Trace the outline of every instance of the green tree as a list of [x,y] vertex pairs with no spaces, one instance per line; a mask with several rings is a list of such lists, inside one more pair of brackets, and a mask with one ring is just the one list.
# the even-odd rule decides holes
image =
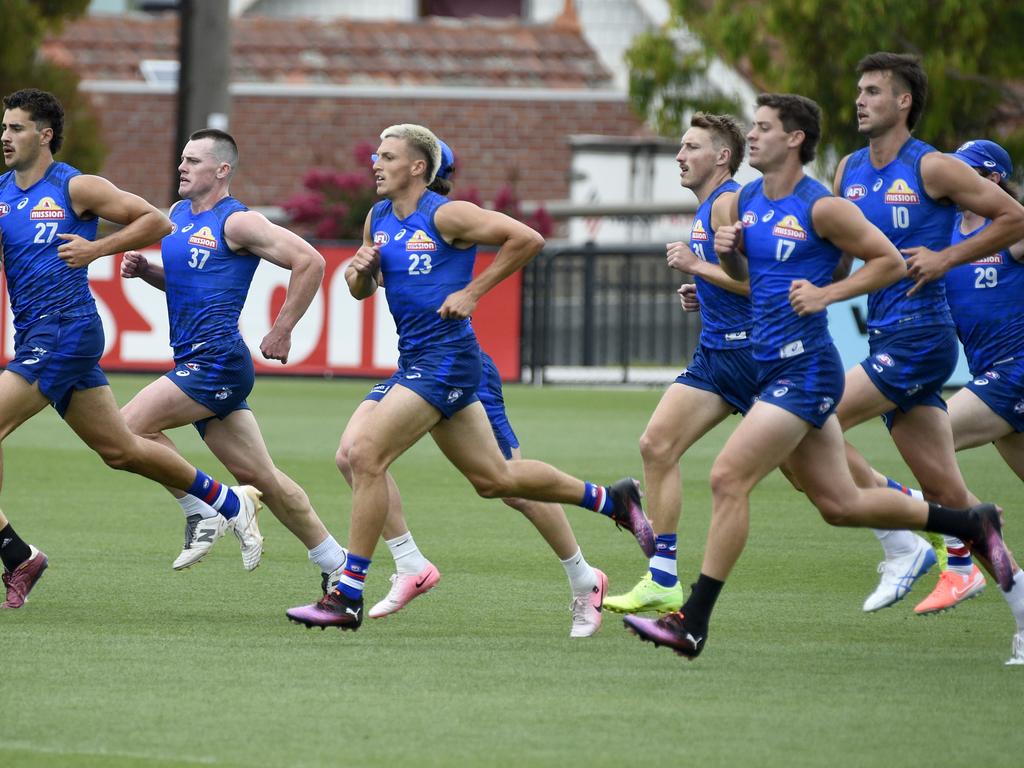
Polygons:
[[[1017,50],[1016,39],[1024,28],[1024,3],[1014,0],[935,0],[929,3],[885,0],[672,0],[673,16],[668,29],[660,33],[663,38],[684,24],[703,41],[708,51],[749,76],[756,88],[767,91],[797,92],[815,99],[824,110],[823,145],[832,152],[823,153],[823,164],[833,166],[841,156],[865,144],[855,124],[856,65],[862,56],[880,49],[918,54],[931,80],[928,105],[914,134],[946,151],[969,138],[989,137],[1000,141],[1015,157],[1024,154],[1024,61]],[[670,81],[661,88],[670,92],[689,78],[684,66],[681,81]]]
[[98,121],[86,98],[78,90],[79,78],[74,72],[43,58],[39,53],[42,41],[47,34],[57,33],[65,22],[84,15],[90,0],[4,0],[0,21],[0,96],[22,88],[31,87],[52,92],[61,102],[65,110],[65,141],[58,158],[88,173],[96,173],[102,165],[104,153],[99,137]]

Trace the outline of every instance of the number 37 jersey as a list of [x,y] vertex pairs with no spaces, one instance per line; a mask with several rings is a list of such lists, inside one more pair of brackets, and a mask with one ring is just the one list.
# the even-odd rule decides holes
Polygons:
[[41,179],[25,191],[17,187],[13,170],[0,176],[0,236],[2,240],[3,265],[16,328],[22,330],[43,316],[57,312],[78,314],[95,312],[95,303],[89,288],[87,269],[68,267],[58,256],[58,247],[65,242],[57,234],[76,234],[88,240],[95,240],[98,220],[81,220],[73,210],[68,184],[80,171],[65,163],[55,162],[50,165]]
[[174,228],[162,241],[162,252],[171,341],[175,358],[180,358],[199,346],[232,343],[240,339],[238,319],[259,261],[258,257],[234,252],[228,247],[224,233],[224,223],[231,214],[248,210],[245,206],[230,196],[220,199],[210,210],[194,214],[188,200],[177,202],[169,214]]
[[462,249],[447,244],[435,227],[434,216],[439,207],[449,202],[445,196],[427,190],[420,199],[415,211],[402,220],[395,213],[390,200],[379,201],[372,210],[371,227],[374,243],[379,247],[381,271],[388,304],[396,325],[399,341],[399,351],[403,353],[474,337],[474,332],[469,320],[442,319],[437,313],[447,296],[464,288],[472,278],[477,247]]

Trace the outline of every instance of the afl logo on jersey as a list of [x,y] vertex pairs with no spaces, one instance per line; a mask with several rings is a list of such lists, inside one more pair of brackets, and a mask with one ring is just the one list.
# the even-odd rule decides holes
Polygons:
[[43,220],[61,220],[65,218],[65,211],[50,197],[44,197],[30,210],[30,220],[34,221]]
[[911,188],[904,179],[896,179],[886,191],[884,197],[885,204],[896,204],[900,205],[911,204],[920,204],[920,199],[916,191]]
[[383,246],[387,245],[390,241],[390,237],[386,232],[382,231],[376,231],[373,236],[373,241],[375,245],[379,246]]
[[807,240],[807,232],[801,225],[795,216],[787,215],[774,226],[772,232],[773,236],[779,237],[792,240]]
[[696,219],[690,233],[690,239],[698,241],[707,241],[709,237],[701,219]]
[[9,204],[5,202],[0,202],[0,217],[7,215],[11,209]]
[[756,213],[753,211],[746,211],[743,216],[741,222],[744,227],[752,226],[757,223],[758,218]]
[[861,184],[855,184],[846,188],[844,192],[844,197],[852,201],[860,200],[867,195],[867,190],[865,186]]
[[218,244],[212,232],[208,226],[204,226],[194,234],[188,238],[188,244],[197,245],[206,248],[217,248]]
[[406,250],[419,252],[434,251],[438,250],[436,242],[432,239],[422,230],[416,230],[414,234],[408,240],[406,246]]

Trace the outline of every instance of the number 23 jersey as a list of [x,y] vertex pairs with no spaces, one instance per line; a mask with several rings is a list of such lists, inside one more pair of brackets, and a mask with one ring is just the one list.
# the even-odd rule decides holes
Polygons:
[[435,211],[450,200],[441,195],[426,189],[412,214],[403,219],[397,217],[390,200],[379,201],[372,210],[371,229],[374,243],[379,247],[381,271],[388,304],[396,325],[399,341],[399,351],[403,353],[475,337],[470,320],[443,319],[437,313],[447,296],[464,288],[472,278],[477,246],[461,249],[447,244],[434,225]]

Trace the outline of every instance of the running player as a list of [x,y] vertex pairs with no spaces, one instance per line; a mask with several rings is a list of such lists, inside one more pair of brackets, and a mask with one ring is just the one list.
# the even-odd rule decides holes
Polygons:
[[623,613],[676,611],[682,606],[683,595],[676,568],[677,530],[681,513],[682,491],[679,461],[689,447],[733,412],[747,413],[756,394],[757,371],[750,349],[750,307],[748,283],[734,280],[719,265],[714,250],[715,226],[720,222],[727,223],[730,206],[740,185],[732,179],[744,157],[744,137],[733,116],[694,114],[676,157],[682,186],[692,190],[699,201],[688,243],[669,243],[667,250],[668,266],[694,276],[701,311],[702,333],[691,364],[664,393],[640,440],[647,504],[655,533],[657,550],[644,577],[628,593],[607,598],[606,608]]
[[[98,362],[103,352],[103,329],[87,280],[87,264],[103,256],[151,244],[171,231],[168,219],[143,199],[121,190],[102,177],[81,174],[77,169],[52,159],[63,143],[63,107],[51,93],[27,88],[5,96],[2,135],[3,158],[10,171],[0,177],[0,228],[4,267],[16,331],[14,356],[0,376],[0,441],[50,403],[76,434],[112,468],[131,471],[203,499],[241,531],[255,528],[259,492],[248,485],[230,489],[190,465],[176,453],[134,435],[126,426]],[[6,516],[0,513],[0,551],[6,595],[2,608],[20,608],[47,566],[47,556],[18,537]],[[96,240],[99,218],[123,225],[118,231]]]
[[[640,637],[694,659],[706,644],[711,613],[726,579],[744,547],[749,526],[749,497],[754,485],[787,458],[791,472],[828,524],[844,526],[884,526],[933,530],[964,537],[991,562],[1000,584],[1009,589],[1012,562],[1001,537],[1001,514],[993,504],[957,510],[915,499],[890,489],[860,489],[853,481],[845,457],[841,430],[833,412],[843,392],[843,369],[828,331],[826,309],[830,303],[873,291],[899,280],[906,270],[898,250],[848,201],[830,195],[827,189],[803,173],[803,165],[812,160],[820,133],[820,109],[812,100],[790,94],[761,94],[752,129],[747,136],[751,164],[765,175],[741,190],[730,212],[732,224],[718,227],[715,246],[725,271],[736,279],[750,279],[753,314],[753,355],[759,366],[760,397],[726,443],[711,469],[713,513],[701,572],[682,610],[655,620],[628,615],[624,625]],[[831,280],[843,252],[864,260],[863,268],[841,281]]]
[[[255,381],[251,355],[238,329],[238,318],[260,258],[291,271],[288,293],[275,321],[259,348],[265,358],[287,362],[292,330],[310,304],[322,282],[324,258],[303,239],[250,210],[230,195],[230,183],[238,164],[238,145],[228,133],[211,128],[194,132],[184,148],[178,168],[180,201],[171,208],[172,233],[163,239],[161,264],[149,263],[141,253],[128,251],[122,264],[122,277],[141,279],[166,293],[175,367],[142,390],[121,410],[134,433],[174,448],[165,430],[193,423],[213,453],[239,481],[257,487],[271,510],[305,545],[312,560],[326,577],[343,566],[344,551],[322,524],[303,489],[274,465],[256,420],[246,401]],[[185,516],[185,543],[172,568],[185,569],[202,559],[229,526],[224,518],[200,500],[170,488]],[[260,563],[263,537],[256,532],[240,537],[244,567],[250,571]]]
[[[352,473],[353,501],[347,562],[339,586],[313,605],[288,610],[288,617],[304,625],[358,629],[363,619],[363,582],[387,516],[389,491],[386,473],[390,464],[427,433],[483,497],[492,498],[517,497],[578,504],[607,515],[631,530],[649,557],[654,549],[653,533],[640,505],[638,482],[627,477],[608,488],[583,482],[541,462],[530,460],[505,461],[495,441],[491,425],[477,395],[481,373],[480,350],[469,319],[480,298],[496,284],[532,259],[544,244],[539,234],[513,219],[463,201],[451,201],[429,188],[442,164],[442,149],[435,135],[421,126],[406,124],[386,128],[373,165],[378,193],[385,198],[371,209],[365,223],[363,244],[345,272],[352,295],[361,299],[373,294],[383,278],[399,336],[400,368],[389,381],[390,387],[359,431],[347,454]],[[499,245],[494,262],[476,277],[471,277],[477,244]]]

